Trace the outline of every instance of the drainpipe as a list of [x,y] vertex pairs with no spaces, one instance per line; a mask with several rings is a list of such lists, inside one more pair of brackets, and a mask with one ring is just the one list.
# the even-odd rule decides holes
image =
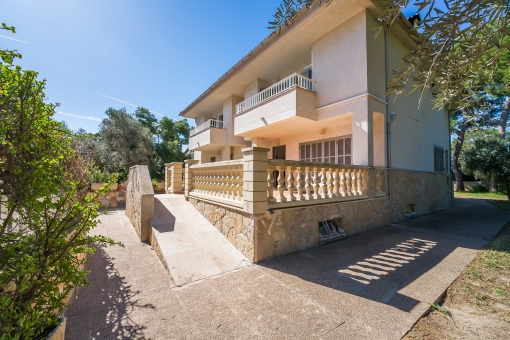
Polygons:
[[385,97],[386,101],[386,106],[387,138],[387,157],[388,179],[388,185],[389,207],[389,218],[390,226],[392,223],[392,179],[391,146],[391,117],[390,104],[387,85],[389,80],[389,62],[388,39],[388,29],[389,28],[385,27],[384,41],[385,51],[385,73],[386,95]]

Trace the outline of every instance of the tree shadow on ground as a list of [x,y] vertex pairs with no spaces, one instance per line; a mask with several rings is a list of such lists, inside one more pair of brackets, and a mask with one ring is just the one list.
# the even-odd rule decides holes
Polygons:
[[[407,295],[399,292],[438,265],[458,249],[462,248],[479,250],[496,234],[505,222],[505,216],[500,215],[495,223],[484,223],[484,219],[488,218],[495,211],[488,205],[481,206],[475,202],[463,201],[452,204],[452,208],[413,220],[398,226],[389,226],[377,229],[333,243],[311,249],[306,251],[278,257],[259,263],[260,266],[292,275],[313,283],[378,302],[409,312],[425,297],[433,294],[428,294],[427,289],[421,286],[419,295],[407,292]],[[424,281],[436,290],[438,282],[453,275],[444,269],[437,269],[435,274],[443,275],[429,282]]]
[[488,199],[484,199],[488,202],[500,208],[510,211],[510,200],[504,200]]
[[[66,339],[85,339],[96,338],[121,339],[141,339],[145,338],[143,334],[145,327],[134,322],[131,315],[135,309],[156,309],[152,304],[140,304],[134,297],[140,291],[133,291],[124,278],[119,273],[115,267],[113,260],[103,249],[96,247],[96,251],[89,259],[85,269],[92,270],[88,277],[92,284],[78,289],[76,297],[70,304],[65,314],[67,320]],[[100,329],[100,331],[91,331],[91,329]]]

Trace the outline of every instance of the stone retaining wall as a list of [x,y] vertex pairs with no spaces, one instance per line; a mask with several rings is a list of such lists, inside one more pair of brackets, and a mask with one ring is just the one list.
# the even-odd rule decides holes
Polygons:
[[255,257],[254,252],[254,222],[253,215],[249,214],[237,209],[227,207],[207,201],[203,201],[189,196],[189,202],[212,224],[240,251],[251,261],[254,262]]
[[[375,188],[375,180],[373,180],[371,190],[376,196],[371,194],[368,199],[298,207],[292,208],[278,209],[260,214],[250,214],[243,211],[200,199],[189,197],[189,201],[239,250],[252,262],[257,262],[277,256],[294,252],[317,246],[320,235],[318,231],[318,225],[320,221],[336,219],[348,237],[376,228],[382,227],[390,224],[390,207],[387,192],[388,188],[386,180],[380,186],[380,193]],[[422,215],[447,208],[451,202],[446,173],[442,174],[397,170],[392,170],[393,188],[392,222],[396,223],[411,218],[406,212],[406,204],[414,204],[416,216]],[[388,172],[383,170],[382,176],[387,178]]]
[[397,170],[392,170],[392,222],[395,223],[408,219],[405,208],[408,203],[414,205],[416,216],[426,215],[435,211],[446,209],[451,205],[451,194],[449,185],[447,181],[449,177],[444,173],[437,173]]
[[150,226],[149,219],[154,216],[154,193],[148,168],[146,165],[137,165],[130,168],[129,171],[126,192],[126,214],[142,242],[149,241],[150,233]]
[[389,224],[389,206],[387,197],[371,199],[293,208],[276,210],[273,213],[269,212],[255,217],[255,262],[317,246],[319,237],[318,226],[320,221],[335,219],[339,222],[341,228],[346,232],[346,236],[351,236],[372,229],[384,226]]

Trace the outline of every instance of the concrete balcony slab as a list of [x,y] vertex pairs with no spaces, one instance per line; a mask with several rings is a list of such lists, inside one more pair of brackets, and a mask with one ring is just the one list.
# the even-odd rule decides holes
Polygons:
[[189,137],[189,146],[190,150],[195,151],[204,151],[216,149],[223,146],[227,144],[227,133],[226,129],[213,127],[212,126],[194,135]]
[[286,131],[298,131],[309,122],[317,120],[316,105],[316,93],[312,91],[298,87],[295,87],[291,89],[235,116],[234,121],[234,135],[249,138],[253,138],[257,137],[268,138],[278,135],[285,134]]

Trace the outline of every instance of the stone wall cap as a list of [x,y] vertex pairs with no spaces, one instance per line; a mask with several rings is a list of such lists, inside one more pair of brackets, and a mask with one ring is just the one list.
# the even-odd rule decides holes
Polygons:
[[135,168],[137,169],[136,174],[138,177],[138,181],[140,185],[140,192],[142,196],[147,195],[154,195],[154,190],[152,184],[151,179],[147,165],[134,165],[136,166],[130,168]]

